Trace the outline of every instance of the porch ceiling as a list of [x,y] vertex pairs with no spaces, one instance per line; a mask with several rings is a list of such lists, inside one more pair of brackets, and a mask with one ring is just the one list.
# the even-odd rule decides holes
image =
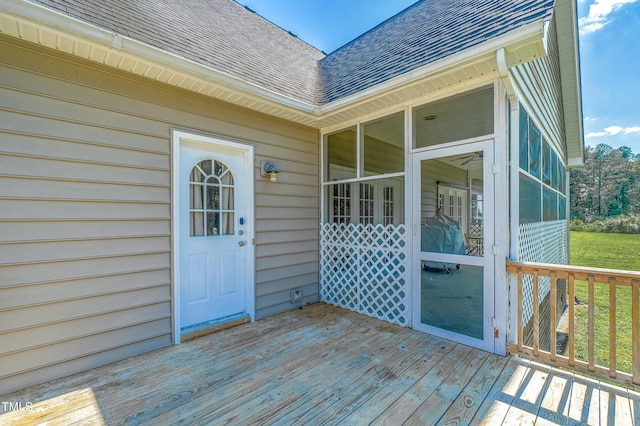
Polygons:
[[8,0],[0,14],[0,33],[34,43],[101,64],[277,117],[317,128],[325,128],[358,118],[382,109],[396,107],[436,92],[451,89],[464,90],[465,86],[497,77],[496,50],[505,48],[508,64],[513,66],[545,55],[543,21],[535,22],[443,59],[352,95],[320,106],[306,103],[145,44],[40,6],[17,0]]
[[164,349],[4,396],[1,400],[29,404],[29,410],[9,412],[0,410],[0,423],[28,425],[50,422],[65,424],[75,423],[122,424],[230,423],[335,424],[401,424],[406,421],[421,424],[475,423],[500,424],[547,423],[631,424],[639,420],[640,395],[517,358],[501,357],[320,303]]

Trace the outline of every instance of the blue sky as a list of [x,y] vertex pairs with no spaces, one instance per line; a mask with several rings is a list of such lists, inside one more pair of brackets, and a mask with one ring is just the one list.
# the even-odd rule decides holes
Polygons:
[[[636,153],[640,153],[640,0],[578,0],[579,18],[585,144],[593,146],[601,142],[616,147],[627,145]],[[414,0],[236,0],[242,4],[249,6],[261,15],[319,49],[329,53],[412,4]]]
[[600,142],[616,147],[628,145],[636,153],[640,153],[640,0],[578,0],[579,16],[584,123],[586,145],[594,146]]

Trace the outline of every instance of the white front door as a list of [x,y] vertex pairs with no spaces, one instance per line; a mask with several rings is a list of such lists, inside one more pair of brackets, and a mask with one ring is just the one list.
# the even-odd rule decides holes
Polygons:
[[248,150],[238,149],[228,144],[215,144],[216,140],[203,140],[179,138],[179,169],[176,183],[179,187],[179,211],[177,216],[179,240],[179,269],[177,273],[179,281],[179,325],[180,329],[237,314],[247,313],[247,292],[251,282],[249,266],[252,232],[252,195],[250,155]]

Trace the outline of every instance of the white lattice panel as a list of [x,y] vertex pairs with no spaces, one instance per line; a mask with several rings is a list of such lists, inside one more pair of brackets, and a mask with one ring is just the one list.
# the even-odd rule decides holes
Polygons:
[[328,303],[401,325],[408,324],[407,299],[407,253],[406,230],[404,225],[398,225],[326,224],[322,227],[321,238],[321,299]]
[[[551,221],[523,224],[519,225],[519,238],[518,242],[519,254],[519,261],[525,261],[558,264],[568,264],[567,229],[567,225],[566,221]],[[533,278],[529,275],[524,275],[523,280],[523,320],[525,325],[533,315],[533,296],[532,292]],[[539,277],[539,300],[543,300],[550,291],[550,281],[548,277]]]

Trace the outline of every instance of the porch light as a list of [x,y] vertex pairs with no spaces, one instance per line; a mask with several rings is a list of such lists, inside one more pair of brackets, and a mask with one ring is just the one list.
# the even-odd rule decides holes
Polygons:
[[271,161],[263,160],[261,163],[261,177],[269,177],[271,182],[277,182],[277,175],[280,171],[278,167]]

